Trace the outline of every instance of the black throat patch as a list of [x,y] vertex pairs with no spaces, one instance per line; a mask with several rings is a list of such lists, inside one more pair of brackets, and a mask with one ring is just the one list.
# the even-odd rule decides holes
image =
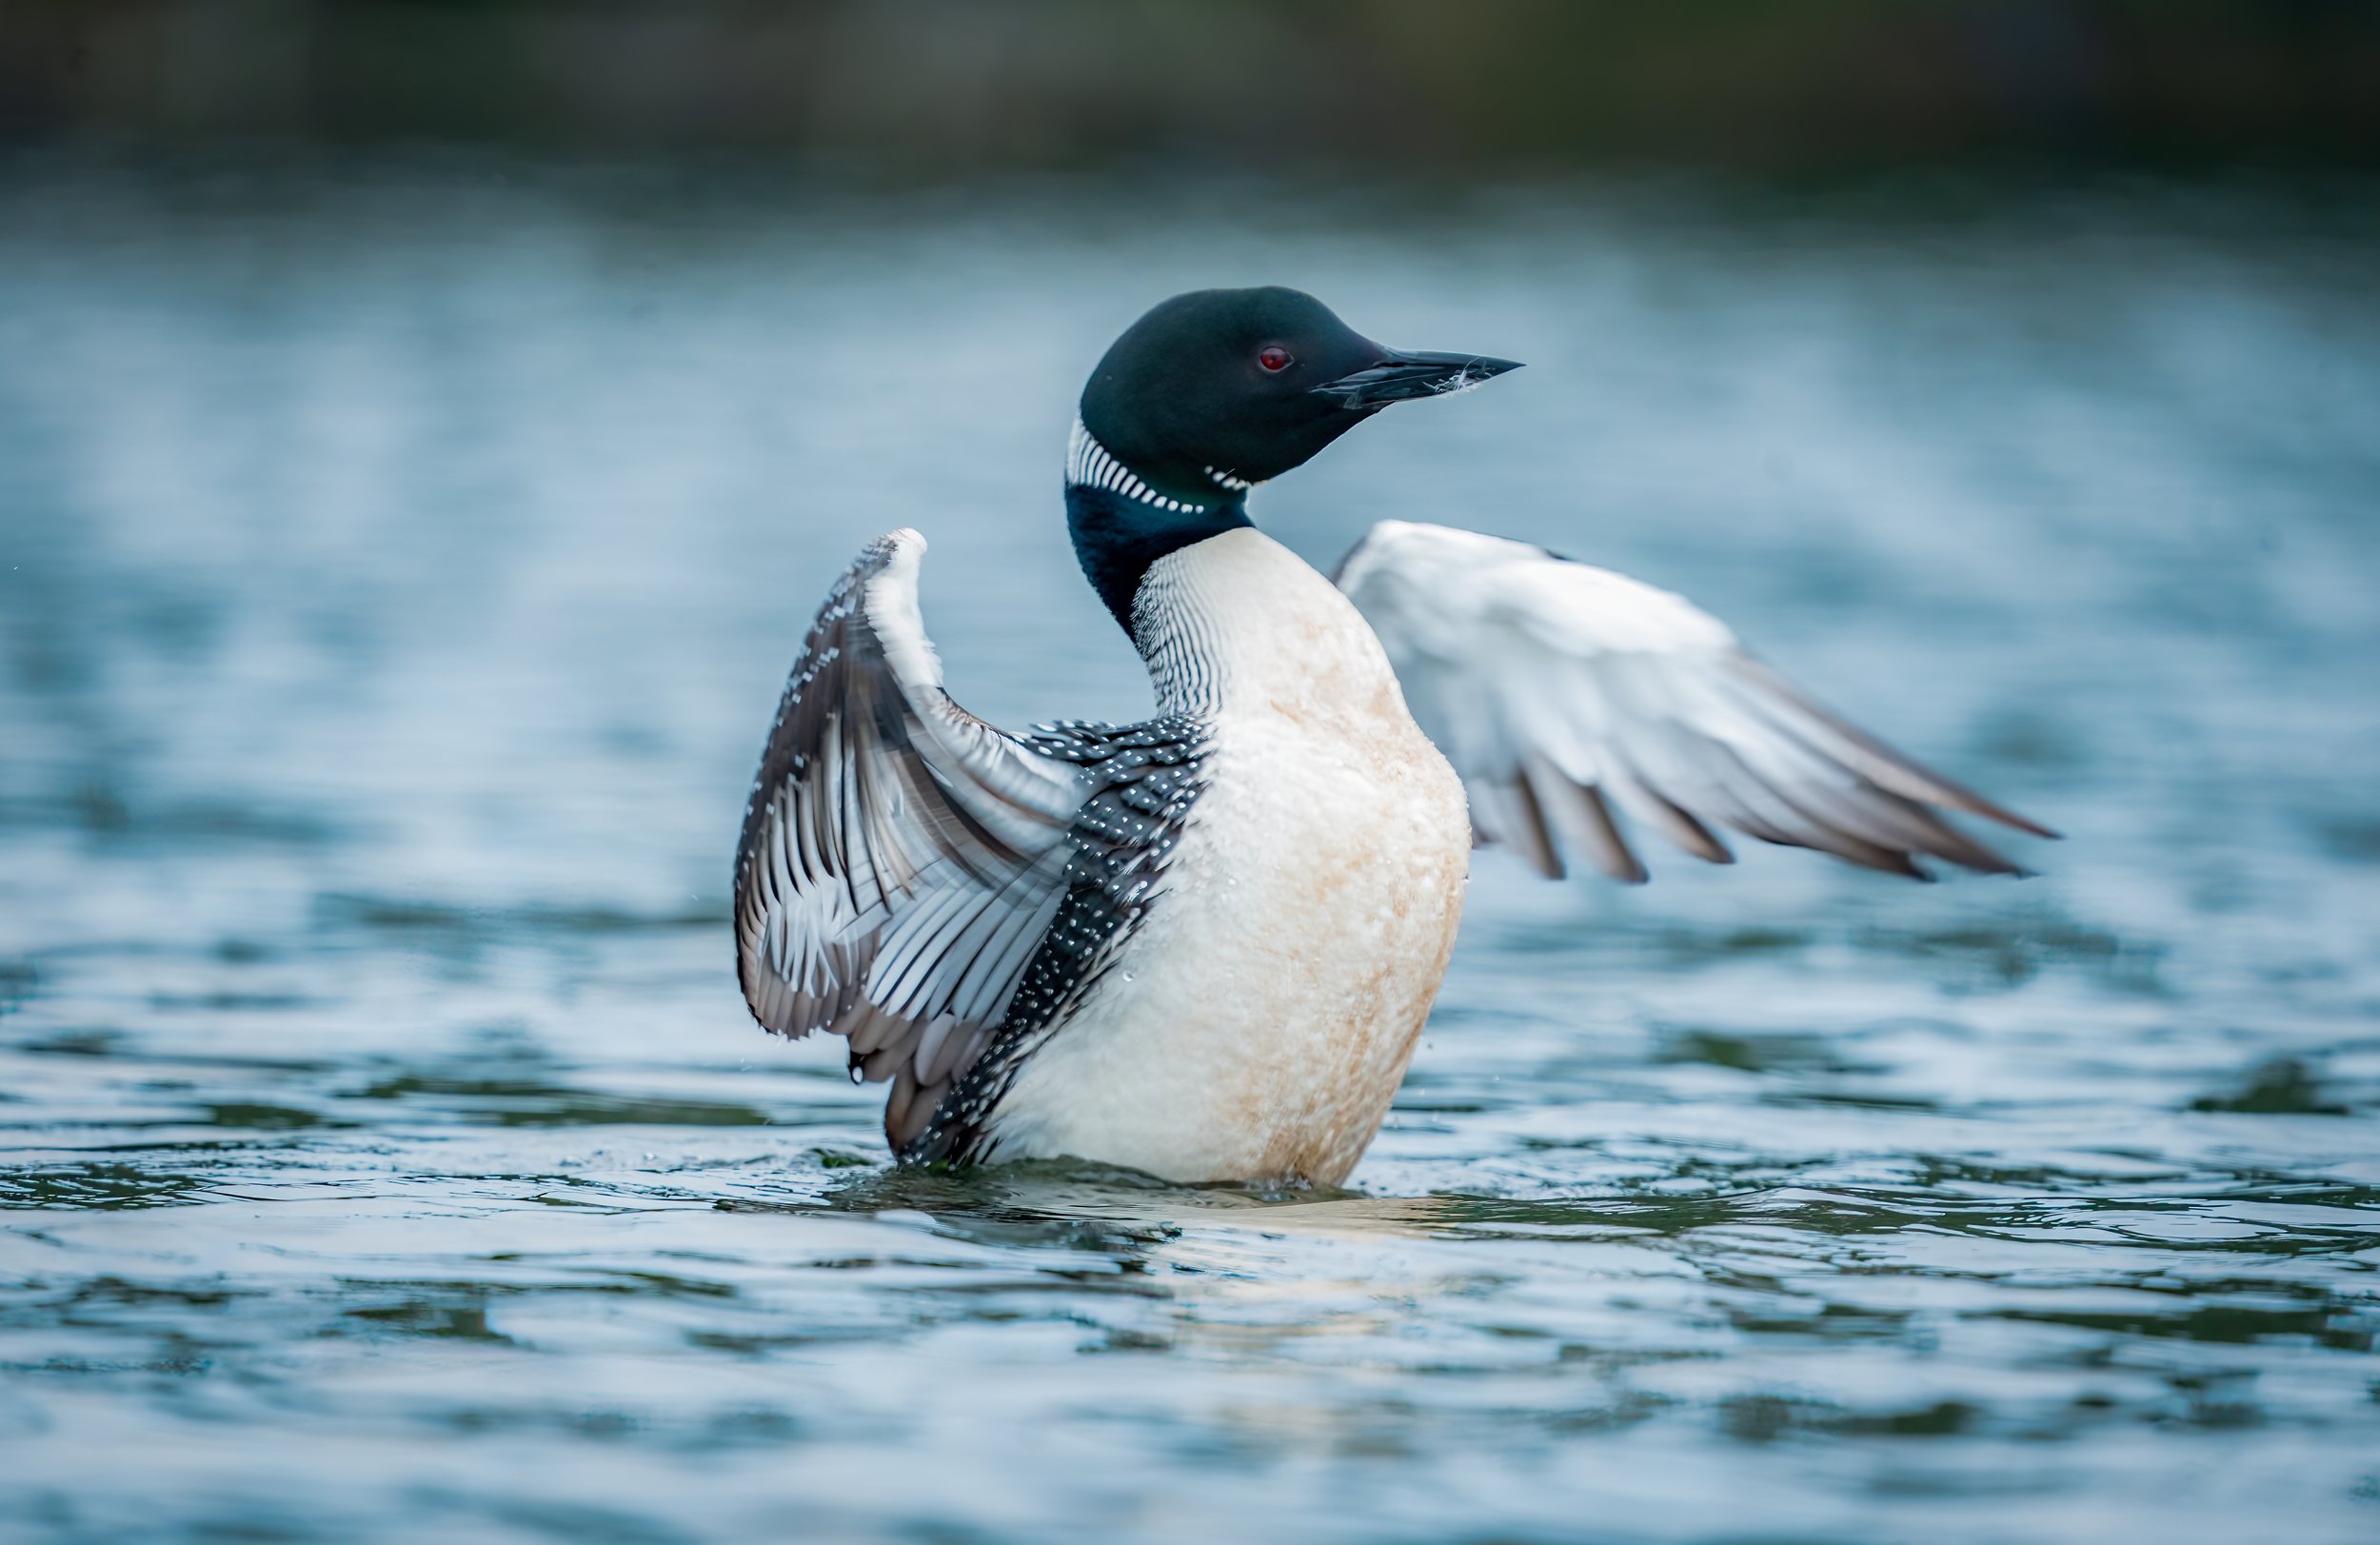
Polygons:
[[1090,584],[1128,636],[1133,630],[1133,603],[1148,567],[1163,556],[1233,529],[1253,526],[1239,500],[1220,500],[1211,506],[1164,510],[1100,487],[1069,486],[1065,492],[1069,527],[1078,560]]
[[1243,508],[1244,485],[1218,476],[1214,485],[1185,495],[1154,486],[1114,458],[1078,421],[1069,442],[1065,494],[1070,534],[1084,575],[1128,636],[1133,633],[1133,604],[1148,566],[1168,554],[1232,529],[1253,526]]

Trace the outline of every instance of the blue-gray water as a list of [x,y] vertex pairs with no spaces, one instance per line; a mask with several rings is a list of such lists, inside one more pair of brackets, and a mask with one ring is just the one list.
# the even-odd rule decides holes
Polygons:
[[[2380,230],[2368,189],[1749,193],[1640,183],[1317,200],[1312,188],[848,193],[766,178],[376,164],[267,176],[22,159],[0,181],[0,1533],[28,1539],[2346,1540],[2380,1535]],[[1535,539],[1692,594],[1840,708],[2069,834],[2018,850],[2038,878],[1914,886],[1752,845],[1733,871],[1656,850],[1650,887],[1547,886],[1483,854],[1458,958],[1411,1080],[1351,1194],[1282,1198],[1151,1188],[1101,1174],[895,1175],[831,1044],[775,1042],[749,1025],[732,983],[723,886],[757,744],[809,609],[864,539],[904,523],[927,531],[926,612],[962,701],[1002,722],[1139,712],[1138,665],[1072,567],[1054,498],[1073,391],[1113,331],[1174,288],[1268,279],[1314,288],[1375,337],[1529,360],[1486,391],[1386,415],[1262,498],[1259,520],[1325,565],[1376,514],[1449,521]]]

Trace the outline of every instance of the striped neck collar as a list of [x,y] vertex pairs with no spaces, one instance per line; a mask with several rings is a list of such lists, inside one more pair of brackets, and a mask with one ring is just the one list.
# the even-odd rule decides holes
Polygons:
[[1220,505],[1232,502],[1255,485],[1210,466],[1203,469],[1220,492],[1221,498],[1204,503],[1177,499],[1159,492],[1110,453],[1090,432],[1079,417],[1074,421],[1069,436],[1066,465],[1066,486],[1100,487],[1162,511],[1183,513],[1206,513]]

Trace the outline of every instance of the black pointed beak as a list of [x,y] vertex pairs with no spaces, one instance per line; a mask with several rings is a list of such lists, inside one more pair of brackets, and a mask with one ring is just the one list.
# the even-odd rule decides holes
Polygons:
[[1382,350],[1378,362],[1312,389],[1315,393],[1338,398],[1341,406],[1349,408],[1376,407],[1396,402],[1460,392],[1520,366],[1519,362],[1472,354]]

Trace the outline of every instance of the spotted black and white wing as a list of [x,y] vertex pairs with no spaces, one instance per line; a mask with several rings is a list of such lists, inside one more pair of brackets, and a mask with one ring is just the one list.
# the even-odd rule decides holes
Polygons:
[[1676,595],[1523,544],[1436,525],[1383,521],[1342,562],[1337,581],[1379,636],[1417,720],[1465,781],[1477,840],[1509,843],[1550,878],[1563,874],[1562,848],[1585,852],[1612,877],[1636,883],[1647,875],[1614,817],[1614,806],[1709,862],[1733,862],[1713,825],[1780,844],[1814,848],[1866,867],[1927,879],[1916,861],[1928,856],[1984,872],[2014,872],[2010,861],[1944,822],[1932,806],[1964,811],[2042,837],[2053,834],[1911,760],[1824,709],[1744,649],[1727,626]]
[[1074,723],[1039,727],[1032,743],[1080,765],[1089,794],[1066,835],[1065,894],[1002,1021],[941,1103],[899,1153],[916,1162],[976,1162],[993,1158],[991,1119],[1031,1055],[1068,1024],[1153,906],[1161,905],[1170,862],[1205,784],[1204,761],[1210,724],[1199,715],[1178,713],[1121,727]]
[[887,1139],[897,1148],[913,1137],[1000,1020],[1067,893],[1068,834],[1090,790],[1072,760],[1039,749],[968,714],[950,699],[918,609],[917,578],[925,540],[904,529],[876,542],[835,586],[807,636],[778,710],[744,823],[735,876],[739,977],[751,1013],[765,1028],[795,1039],[822,1029],[847,1037],[854,1074],[893,1082],[886,1112]]

